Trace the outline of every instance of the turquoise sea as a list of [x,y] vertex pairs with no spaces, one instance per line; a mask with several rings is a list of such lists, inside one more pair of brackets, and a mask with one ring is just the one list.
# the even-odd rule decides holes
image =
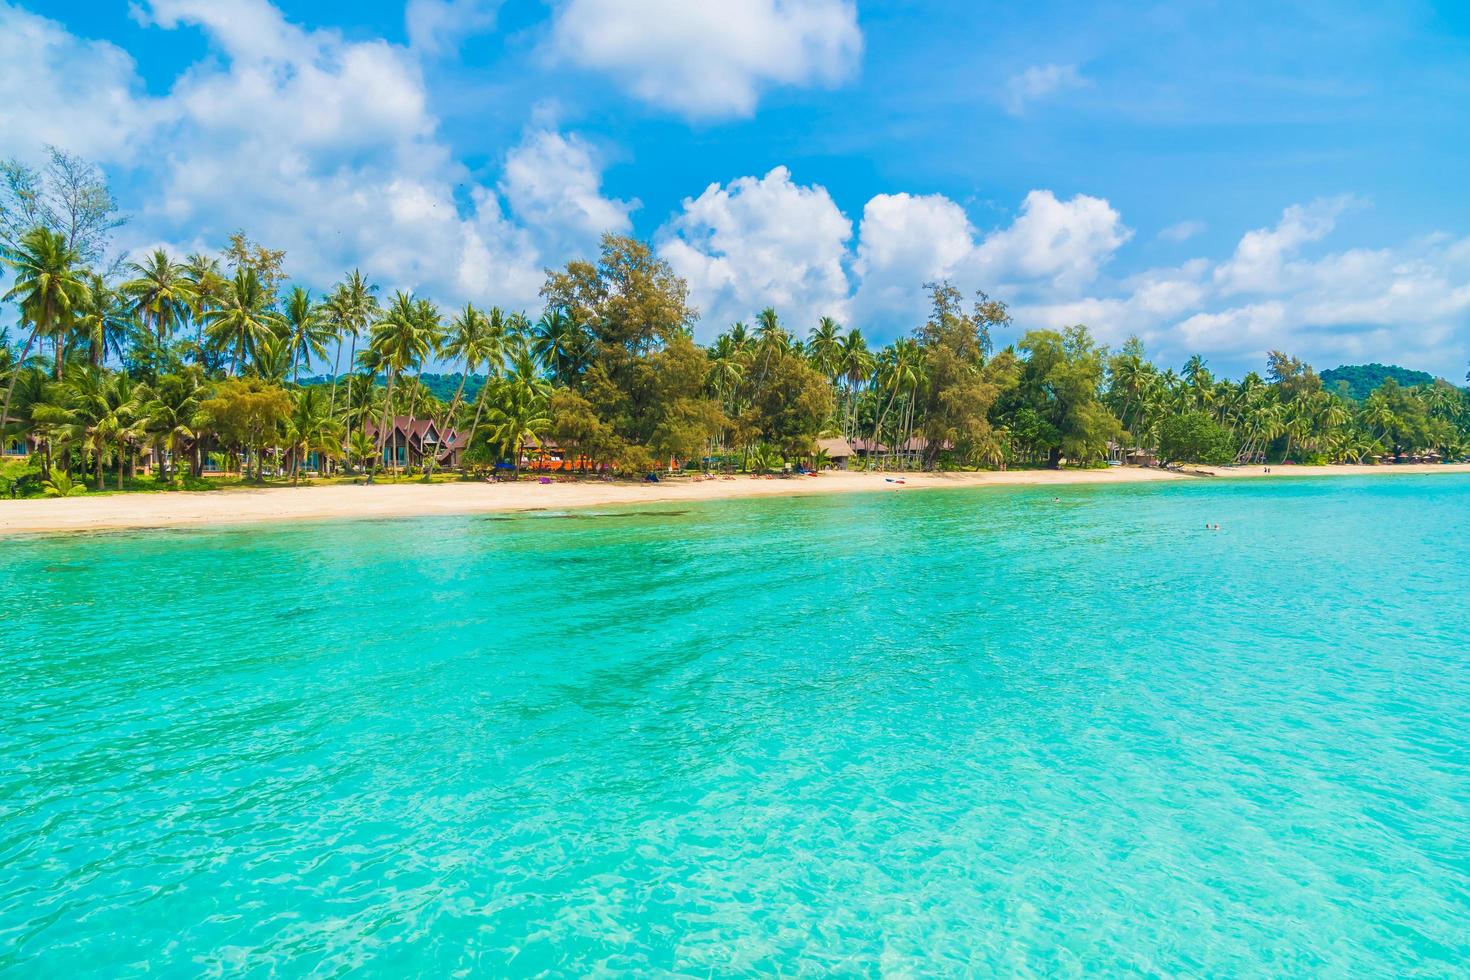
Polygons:
[[1470,942],[1470,478],[1400,476],[1072,488],[923,491],[624,510],[11,539],[0,543],[0,974],[22,976],[368,975],[839,974],[1464,975]]

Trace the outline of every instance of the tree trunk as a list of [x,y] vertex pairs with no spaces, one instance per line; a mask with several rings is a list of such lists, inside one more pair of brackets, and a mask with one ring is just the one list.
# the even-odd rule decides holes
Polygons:
[[[392,406],[392,394],[395,377],[395,372],[391,367],[387,373],[384,411],[382,416],[378,439],[379,456],[382,457],[382,450],[387,444],[391,436],[388,425]],[[396,472],[396,451],[390,455],[389,466]]]
[[489,387],[489,377],[487,376],[486,383],[482,388],[477,399],[477,408],[470,432],[465,444],[466,449],[472,446],[477,429],[480,422],[483,409],[483,403]]
[[[338,379],[340,372],[340,341],[339,341],[333,363],[334,368],[332,385],[329,398],[329,406],[328,419],[335,419],[335,397],[338,384]],[[348,434],[350,440],[350,431]]]
[[38,330],[33,329],[29,337],[12,369],[10,382],[7,388],[3,409],[0,409],[0,427],[9,419],[8,412],[11,403],[14,389],[19,377],[20,370],[24,364],[37,337]]

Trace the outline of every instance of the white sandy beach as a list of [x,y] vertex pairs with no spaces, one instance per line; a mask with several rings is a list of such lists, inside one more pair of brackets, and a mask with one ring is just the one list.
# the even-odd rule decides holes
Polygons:
[[0,535],[52,532],[226,525],[273,521],[388,518],[772,496],[851,492],[904,492],[918,489],[1032,485],[1088,485],[1205,479],[1207,474],[1225,478],[1270,478],[1470,473],[1470,464],[1444,465],[1274,467],[1192,468],[1201,472],[1181,474],[1157,469],[1115,468],[1084,470],[909,474],[828,472],[815,477],[719,479],[697,482],[677,478],[654,484],[587,481],[544,485],[529,477],[515,483],[331,485],[282,488],[100,495],[58,499],[0,500]]

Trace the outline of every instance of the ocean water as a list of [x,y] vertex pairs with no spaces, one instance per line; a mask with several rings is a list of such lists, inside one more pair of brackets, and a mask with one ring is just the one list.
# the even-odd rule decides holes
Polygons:
[[237,975],[860,974],[1464,975],[1470,939],[1470,478],[1405,477],[891,493],[626,510],[13,539],[0,542],[0,973],[19,976]]

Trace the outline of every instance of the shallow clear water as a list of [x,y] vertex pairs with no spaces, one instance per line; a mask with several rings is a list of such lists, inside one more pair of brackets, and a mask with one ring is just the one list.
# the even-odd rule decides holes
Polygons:
[[1457,972],[1470,956],[1470,479],[1396,477],[1031,490],[941,491],[721,503],[674,509],[18,539],[1,542],[0,971],[51,976],[268,972],[329,975],[366,965],[375,974],[660,972],[1396,974]]

